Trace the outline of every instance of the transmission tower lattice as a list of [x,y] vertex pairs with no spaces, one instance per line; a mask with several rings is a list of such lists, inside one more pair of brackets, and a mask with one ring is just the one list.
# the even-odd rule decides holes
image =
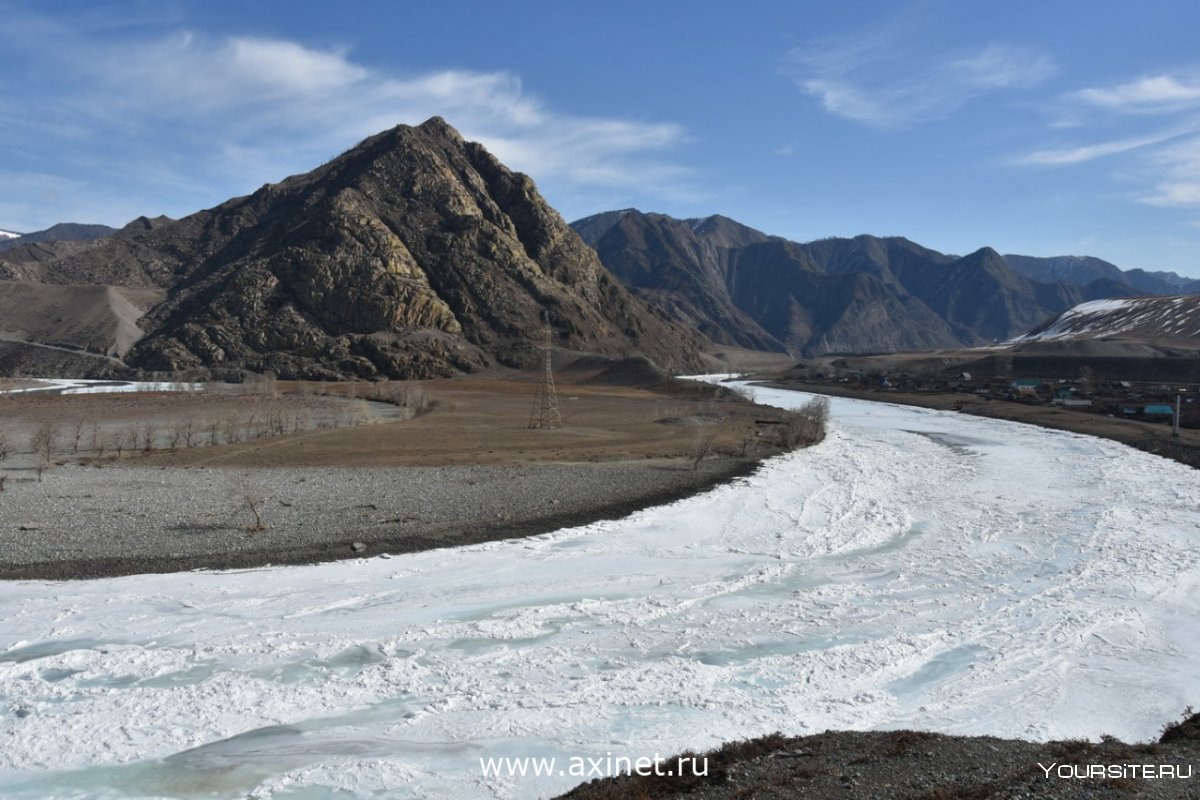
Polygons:
[[530,429],[562,428],[562,419],[558,404],[552,369],[552,356],[553,346],[551,329],[548,324],[544,329],[541,343],[538,347],[544,352],[544,364],[543,375],[535,396],[529,424]]

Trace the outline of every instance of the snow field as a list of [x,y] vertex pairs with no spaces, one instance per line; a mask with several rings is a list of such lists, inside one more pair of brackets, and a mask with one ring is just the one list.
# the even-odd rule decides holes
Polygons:
[[[18,797],[548,797],[579,782],[566,776],[483,778],[478,759],[497,756],[664,755],[779,730],[797,735],[832,728],[915,728],[1043,739],[1111,735],[1143,741],[1200,696],[1200,485],[1189,468],[1100,439],[948,413],[834,398],[831,434],[817,447],[771,460],[754,476],[674,504],[539,537],[395,557],[294,568],[132,577],[81,583],[20,582],[0,585],[0,796]],[[756,388],[766,402],[798,406],[806,394]]]

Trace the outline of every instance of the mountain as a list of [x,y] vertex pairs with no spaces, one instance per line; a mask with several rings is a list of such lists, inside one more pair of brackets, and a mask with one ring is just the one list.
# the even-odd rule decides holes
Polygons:
[[751,315],[739,308],[730,296],[728,282],[730,242],[765,242],[769,237],[729,221],[702,225],[697,220],[679,220],[663,215],[626,211],[599,215],[573,225],[585,240],[593,244],[606,268],[640,298],[663,310],[675,320],[699,331],[718,343],[735,345],[757,350],[786,350],[783,341],[765,330]]
[[963,257],[942,254],[900,237],[830,238],[803,244],[768,235],[721,216],[684,220],[629,209],[592,216],[572,225],[596,250],[602,262],[633,292],[679,321],[697,328],[717,342],[762,350],[785,351],[797,356],[858,352],[881,352],[967,346],[1010,339],[1085,299],[1133,293],[1128,284],[1097,274],[1085,286],[1032,280],[1013,269],[1005,258],[989,247]]
[[1200,349],[1200,296],[1187,296],[1096,300],[1077,305],[1014,340],[1017,346],[1034,343],[1089,342],[1096,341],[1149,344],[1159,347],[1176,347],[1194,351]]
[[30,244],[48,242],[74,242],[89,241],[106,237],[116,230],[104,225],[69,223],[59,223],[45,230],[22,234],[10,234],[0,231],[0,253]]
[[1125,294],[1160,295],[1170,295],[1193,292],[1200,289],[1200,282],[1180,276],[1175,273],[1162,271],[1150,272],[1140,269],[1124,270],[1106,261],[1088,256],[1073,256],[1035,257],[1007,254],[1003,258],[1013,270],[1026,277],[1039,282],[1060,282],[1079,287],[1084,287],[1099,280],[1123,284],[1127,287]]
[[510,171],[477,143],[467,142],[443,120],[435,117],[418,127],[400,126],[372,137],[322,167],[178,220],[142,218],[85,249],[40,261],[0,259],[0,278],[54,285],[96,285],[162,290],[166,296],[136,321],[145,335],[124,354],[127,364],[154,372],[206,368],[220,372],[269,370],[294,378],[425,377],[474,370],[493,364],[532,365],[544,318],[553,329],[557,346],[571,350],[614,356],[643,355],[669,371],[700,368],[701,338],[635,300],[603,267],[596,255],[542,198],[530,178]]

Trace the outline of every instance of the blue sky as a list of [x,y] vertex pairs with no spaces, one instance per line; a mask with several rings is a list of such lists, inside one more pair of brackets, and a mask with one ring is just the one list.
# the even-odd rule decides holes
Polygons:
[[26,231],[66,220],[120,225],[141,214],[181,216],[321,164],[373,132],[439,114],[534,180],[566,219],[627,206],[685,217],[722,213],[763,230],[803,241],[827,236],[902,235],[943,252],[966,253],[983,246],[1030,255],[1090,254],[1121,265],[1200,275],[1200,6],[1191,2],[1108,3],[812,2],[675,3],[671,2],[542,3],[292,2],[0,2],[0,229]]

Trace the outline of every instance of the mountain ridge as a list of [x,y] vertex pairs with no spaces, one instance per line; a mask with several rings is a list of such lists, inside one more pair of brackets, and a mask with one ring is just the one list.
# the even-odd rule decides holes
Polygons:
[[[585,218],[572,224],[597,251],[603,263],[637,295],[682,322],[693,325],[719,343],[786,352],[796,356],[974,346],[1011,339],[1082,301],[1141,293],[1119,268],[1098,259],[1067,257],[1052,259],[1002,255],[988,246],[962,257],[943,254],[901,237],[830,237],[803,244],[772,236],[720,215],[682,220],[665,215],[626,209]],[[1166,291],[1168,272],[1141,281]],[[1034,280],[1030,274],[1056,275],[1070,280]]]

